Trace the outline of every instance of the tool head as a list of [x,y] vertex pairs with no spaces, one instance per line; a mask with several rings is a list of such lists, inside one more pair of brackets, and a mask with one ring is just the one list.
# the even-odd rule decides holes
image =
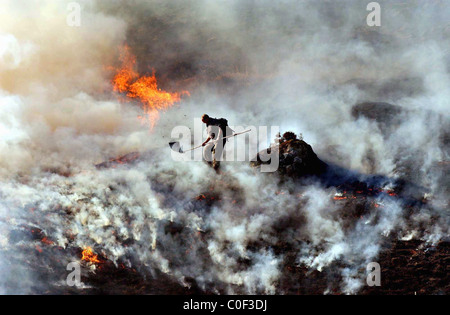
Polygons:
[[183,151],[181,146],[179,142],[170,142],[169,145],[172,150],[179,153],[184,153],[184,151]]

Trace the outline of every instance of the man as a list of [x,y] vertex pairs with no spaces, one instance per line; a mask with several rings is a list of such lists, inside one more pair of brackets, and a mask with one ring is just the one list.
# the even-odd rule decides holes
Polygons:
[[[206,124],[207,127],[208,137],[202,146],[205,147],[204,152],[204,157],[207,162],[216,170],[219,168],[222,157],[223,150],[227,140],[228,139],[221,139],[226,136],[230,136],[232,131],[228,126],[227,120],[223,118],[217,119],[209,117],[206,113],[202,117],[202,122]],[[213,140],[212,143],[208,144],[209,140]]]

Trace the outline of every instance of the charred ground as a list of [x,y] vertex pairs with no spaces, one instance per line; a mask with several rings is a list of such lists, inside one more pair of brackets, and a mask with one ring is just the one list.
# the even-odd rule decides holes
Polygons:
[[[253,253],[265,249],[282,258],[280,265],[281,274],[275,284],[277,294],[343,294],[343,268],[349,267],[349,262],[338,260],[322,268],[314,268],[298,260],[299,244],[311,245],[312,241],[306,232],[308,217],[302,209],[308,201],[303,198],[302,187],[314,183],[336,191],[333,202],[338,210],[329,215],[337,222],[341,222],[343,229],[349,233],[355,229],[363,217],[383,220],[381,209],[385,206],[379,203],[380,197],[394,199],[402,205],[404,218],[416,216],[428,208],[424,189],[405,180],[394,180],[380,176],[364,176],[343,171],[334,165],[325,163],[318,158],[311,146],[292,133],[285,133],[270,150],[279,149],[280,168],[277,174],[267,176],[278,183],[279,190],[273,191],[274,196],[286,195],[290,198],[298,198],[298,208],[286,210],[286,215],[278,217],[270,224],[270,235],[279,240],[275,244],[263,238],[257,238],[245,244],[246,250]],[[37,275],[42,286],[32,284],[30,292],[39,294],[227,294],[230,286],[217,280],[199,284],[195,278],[186,277],[181,281],[155,267],[150,273],[145,264],[131,256],[126,256],[113,262],[100,253],[98,264],[81,260],[83,288],[69,288],[61,281],[67,273],[63,266],[70,261],[70,257],[81,257],[82,248],[70,243],[65,248],[58,246],[39,228],[35,226],[21,225],[11,231],[8,237],[12,245],[21,247],[27,260],[20,263],[26,266],[26,272]],[[426,228],[406,219],[406,224],[399,229],[405,231],[412,229],[418,233],[409,240],[398,231],[382,236],[379,252],[375,258],[382,268],[382,287],[363,286],[357,293],[362,294],[450,294],[449,270],[450,246],[448,240],[434,244],[420,239]],[[226,208],[229,203],[237,207],[246,203],[244,190],[232,174],[225,169],[209,181],[209,189],[197,193],[185,207],[195,213],[210,213],[215,208]],[[183,264],[183,257],[188,257],[194,248],[197,255],[203,255],[201,264],[208,264],[209,254],[206,245],[212,236],[209,228],[187,226],[183,221],[158,220],[159,234],[163,240],[165,234],[180,243],[185,252],[177,254],[169,266]],[[130,168],[139,163],[143,163],[154,153],[133,153],[96,165],[98,169]],[[148,179],[158,185],[161,195],[173,190],[162,177],[166,176],[177,178],[177,172],[170,172]],[[372,118],[375,105],[371,104],[365,112],[362,105],[355,106],[355,112]],[[255,262],[249,257],[240,260],[236,268],[244,270]],[[70,207],[56,206],[55,211],[62,211],[69,221],[73,211]],[[135,239],[116,239],[124,246],[135,246]],[[149,251],[169,243],[157,241],[143,250]],[[245,293],[240,285],[232,285],[234,292]],[[256,172],[261,163],[259,159],[251,164]],[[93,252],[102,253],[102,247],[99,243]],[[363,277],[366,272],[362,266],[357,272]],[[34,208],[30,204],[25,210],[34,213]],[[110,187],[112,191],[120,189],[120,184]],[[173,200],[165,200],[170,204],[178,197],[172,196]],[[394,115],[399,112],[394,108],[390,113]],[[431,222],[443,219],[436,216]],[[386,189],[386,183],[391,183],[390,189]],[[294,238],[288,233],[297,232]],[[14,263],[10,262],[9,268],[14,268]],[[12,292],[16,289],[9,287]]]

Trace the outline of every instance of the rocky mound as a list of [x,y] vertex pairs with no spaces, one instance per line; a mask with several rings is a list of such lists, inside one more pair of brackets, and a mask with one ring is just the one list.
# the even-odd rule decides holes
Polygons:
[[277,144],[269,148],[258,153],[255,160],[251,162],[251,166],[257,168],[264,164],[270,164],[271,160],[264,162],[274,149],[279,152],[279,164],[278,173],[281,175],[286,175],[292,177],[299,177],[311,175],[319,175],[324,173],[327,168],[327,164],[320,160],[315,153],[310,145],[301,139],[297,138],[297,135],[292,132],[285,132],[283,136],[276,139]]

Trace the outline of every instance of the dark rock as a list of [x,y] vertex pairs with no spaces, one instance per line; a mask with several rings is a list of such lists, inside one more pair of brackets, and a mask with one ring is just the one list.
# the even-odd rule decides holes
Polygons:
[[305,141],[298,139],[296,135],[292,133],[285,133],[280,140],[279,144],[259,153],[254,161],[250,165],[256,168],[261,166],[263,164],[270,164],[272,161],[263,162],[265,156],[271,154],[272,150],[279,150],[279,164],[278,173],[282,175],[288,175],[294,177],[300,177],[310,175],[319,175],[324,173],[327,168],[327,164],[320,160],[315,153],[310,145],[305,142]]

